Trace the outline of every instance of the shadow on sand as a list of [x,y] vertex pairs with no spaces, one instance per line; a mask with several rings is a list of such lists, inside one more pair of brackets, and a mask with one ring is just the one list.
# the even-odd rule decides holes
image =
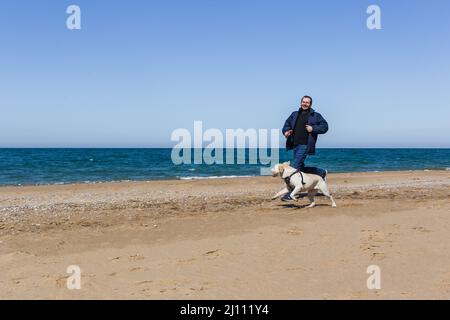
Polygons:
[[[309,207],[309,201],[305,204],[296,204],[297,202],[298,201],[303,199],[303,198],[307,197],[307,193],[301,193],[296,197],[297,201],[296,201],[284,202],[278,206],[285,208],[299,209],[306,208],[308,205]],[[328,206],[327,204],[318,204],[316,203],[315,207]],[[321,193],[318,193],[314,196],[325,196]]]
[[[300,204],[296,204],[293,202],[288,202],[290,203],[285,203],[278,206],[285,208],[298,209],[302,209],[307,207],[308,205],[309,207],[309,203],[301,205]],[[325,207],[330,206],[326,204],[318,204],[316,203],[315,207],[320,207],[324,206]]]

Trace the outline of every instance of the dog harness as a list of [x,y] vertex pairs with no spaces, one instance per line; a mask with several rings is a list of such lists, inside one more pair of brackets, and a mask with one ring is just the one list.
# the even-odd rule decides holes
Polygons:
[[297,169],[297,170],[290,175],[288,177],[284,178],[284,180],[287,186],[290,187],[290,180],[292,176],[298,173],[300,173],[302,184],[303,185],[305,185],[305,182],[304,181],[302,172]]

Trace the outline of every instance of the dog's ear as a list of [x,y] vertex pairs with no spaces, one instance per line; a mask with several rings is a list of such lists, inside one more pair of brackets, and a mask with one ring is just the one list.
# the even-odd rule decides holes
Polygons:
[[288,162],[284,162],[283,165],[288,166],[290,166],[290,161],[286,161]]

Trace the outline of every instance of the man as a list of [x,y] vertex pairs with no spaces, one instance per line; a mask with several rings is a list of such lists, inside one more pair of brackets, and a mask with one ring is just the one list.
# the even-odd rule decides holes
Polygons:
[[[319,134],[325,134],[328,130],[328,124],[324,118],[317,112],[311,108],[313,100],[310,96],[304,96],[301,101],[299,110],[292,113],[286,121],[282,130],[283,133],[287,139],[286,144],[286,150],[293,150],[294,160],[291,166],[303,172],[317,174],[326,180],[327,171],[323,169],[314,167],[305,167],[304,163],[307,156],[315,154],[315,146]],[[288,194],[282,200],[292,200]]]

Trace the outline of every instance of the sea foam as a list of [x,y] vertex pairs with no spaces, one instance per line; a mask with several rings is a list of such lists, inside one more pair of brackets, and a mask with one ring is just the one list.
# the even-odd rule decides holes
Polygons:
[[179,179],[184,180],[195,180],[212,179],[216,179],[233,178],[252,177],[254,177],[254,175],[225,175],[223,176],[200,176],[182,177],[178,177]]

